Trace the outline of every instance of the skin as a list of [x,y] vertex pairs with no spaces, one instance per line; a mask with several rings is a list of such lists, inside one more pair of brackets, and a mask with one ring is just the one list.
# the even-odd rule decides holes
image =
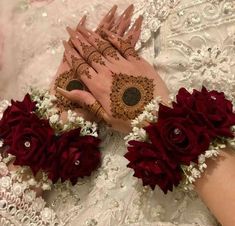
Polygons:
[[223,150],[216,160],[209,159],[207,162],[207,168],[202,177],[197,180],[195,184],[195,189],[198,194],[220,223],[224,226],[235,226],[235,194],[234,190],[235,184],[235,156],[234,151],[229,149]]

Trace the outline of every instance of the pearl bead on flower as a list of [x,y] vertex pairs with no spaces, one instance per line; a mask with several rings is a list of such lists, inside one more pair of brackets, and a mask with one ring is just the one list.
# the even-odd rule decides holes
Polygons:
[[79,160],[76,160],[74,164],[77,166],[81,163],[80,162]]
[[174,134],[177,135],[179,135],[181,132],[181,130],[177,128],[174,129]]
[[29,148],[31,145],[29,141],[26,141],[24,144],[26,148]]
[[216,100],[216,97],[215,96],[211,96],[211,99]]

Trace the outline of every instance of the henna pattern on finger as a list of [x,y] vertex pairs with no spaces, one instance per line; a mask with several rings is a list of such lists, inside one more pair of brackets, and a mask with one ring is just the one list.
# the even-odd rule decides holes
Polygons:
[[140,60],[140,58],[135,50],[131,44],[131,40],[129,40],[133,37],[129,36],[127,40],[124,40],[120,38],[118,38],[119,46],[120,44],[120,49],[119,49],[123,56],[126,58],[130,57],[130,56],[136,59],[136,60]]
[[101,104],[97,101],[96,100],[93,104],[89,105],[85,105],[85,108],[95,116],[97,117],[98,121],[99,122],[103,120],[104,120],[104,116],[105,112]]
[[100,37],[106,40],[108,40],[108,36],[104,30],[103,31],[103,26],[99,27],[96,31],[96,33],[100,35]]
[[121,74],[112,74],[113,78],[112,87],[110,95],[111,105],[111,110],[113,117],[120,119],[127,120],[133,119],[143,111],[145,106],[153,99],[154,86],[153,79],[149,79],[145,77],[139,76],[137,77],[120,73]]
[[85,75],[88,79],[91,79],[91,75],[90,73],[89,66],[85,61],[84,59],[80,58],[78,58],[72,55],[71,57],[72,61],[72,67],[75,72],[78,78],[79,77],[80,79],[81,75]]
[[[59,87],[68,91],[70,91],[76,89],[82,90],[86,90],[86,88],[84,84],[78,79],[73,69],[70,70],[65,72],[61,74],[56,78],[54,86],[54,90],[56,90],[57,87]],[[70,109],[75,110],[73,109],[80,108],[82,107],[78,104],[72,102],[66,98],[57,91],[56,91],[55,95],[57,99],[56,102],[57,107],[59,108],[60,112],[66,111]]]
[[93,61],[94,62],[98,64],[103,65],[105,66],[105,62],[102,59],[102,55],[97,51],[95,47],[88,45],[82,42],[81,41],[81,45],[85,60],[91,65]]
[[99,51],[102,55],[106,57],[108,56],[112,58],[113,58],[118,61],[119,59],[117,52],[117,51],[112,45],[112,44],[106,41],[98,39],[97,37],[95,40],[95,42]]

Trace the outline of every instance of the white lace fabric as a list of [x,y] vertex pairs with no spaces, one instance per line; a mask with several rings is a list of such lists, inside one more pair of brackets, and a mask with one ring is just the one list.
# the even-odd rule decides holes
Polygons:
[[[138,45],[143,56],[149,61],[154,63],[159,73],[164,79],[172,93],[176,93],[180,87],[184,86],[188,89],[199,88],[203,85],[207,87],[223,91],[229,96],[234,98],[235,71],[234,64],[235,54],[234,1],[230,0],[163,0],[142,0],[134,2],[137,9],[134,18],[143,13],[145,19],[141,39]],[[103,137],[103,149],[102,153],[103,159],[101,168],[90,177],[79,181],[74,187],[69,184],[57,184],[53,190],[47,194],[47,203],[55,212],[61,222],[67,226],[151,226],[171,226],[175,225],[186,226],[216,226],[217,222],[195,193],[187,193],[179,189],[166,195],[157,188],[153,191],[142,186],[140,181],[133,177],[133,171],[126,167],[127,161],[123,156],[125,152],[125,147],[122,135],[105,130],[101,133]],[[123,8],[130,2],[120,1],[93,0],[89,1],[75,0],[61,0],[42,2],[38,5],[31,4],[26,0],[20,0],[15,3],[7,3],[13,5],[12,15],[13,21],[13,45],[17,47],[14,65],[6,55],[5,61],[6,65],[13,65],[12,81],[17,81],[16,92],[12,93],[15,83],[10,82],[2,90],[1,96],[18,98],[25,94],[25,87],[36,85],[40,87],[47,87],[52,79],[60,61],[63,51],[61,40],[69,37],[64,30],[66,25],[75,26],[80,17],[85,13],[91,16],[88,25],[95,27],[97,21],[115,2]],[[6,72],[7,67],[1,71],[1,73]]]

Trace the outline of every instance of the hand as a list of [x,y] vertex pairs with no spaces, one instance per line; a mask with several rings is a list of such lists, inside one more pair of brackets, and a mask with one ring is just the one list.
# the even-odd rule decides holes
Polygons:
[[[65,114],[65,110],[72,109],[79,113],[82,116],[88,120],[93,120],[93,115],[88,113],[88,111],[77,104],[74,104],[70,101],[66,99],[53,89],[57,86],[65,88],[66,84],[68,86],[70,80],[76,80],[70,83],[70,88],[83,88],[89,91],[87,87],[80,81],[78,83],[77,79],[74,79],[73,71],[72,71],[70,66],[63,56],[63,60],[61,63],[55,76],[54,80],[51,85],[51,92],[57,96],[58,100],[57,104],[61,111],[62,119],[64,118]],[[100,35],[105,35],[102,29],[107,29],[120,35],[123,36],[125,32],[129,27],[131,21],[131,17],[133,13],[133,5],[131,5],[124,11],[122,15],[115,20],[115,15],[117,8],[115,4],[111,9],[105,16],[102,20],[95,32]],[[134,47],[138,40],[140,33],[140,29],[138,29],[136,22],[124,37],[128,38],[129,36],[133,36],[132,44]],[[79,23],[77,27],[84,27],[86,20],[86,16],[84,16]],[[71,41],[68,42],[72,45]]]
[[[119,131],[126,132],[130,131],[130,120],[134,118],[143,111],[144,106],[156,96],[161,96],[164,103],[168,101],[168,90],[165,84],[152,66],[137,54],[131,44],[131,36],[127,39],[124,38],[107,30],[104,30],[106,37],[109,41],[103,39],[95,33],[83,27],[79,26],[77,32],[67,27],[74,49],[68,43],[64,42],[66,59],[73,67],[84,84],[87,86],[91,93],[83,90],[76,90],[68,91],[57,87],[59,93],[68,99],[80,105],[94,113],[97,117],[101,117],[110,125],[115,129]],[[142,16],[137,19],[137,26],[142,23]]]

